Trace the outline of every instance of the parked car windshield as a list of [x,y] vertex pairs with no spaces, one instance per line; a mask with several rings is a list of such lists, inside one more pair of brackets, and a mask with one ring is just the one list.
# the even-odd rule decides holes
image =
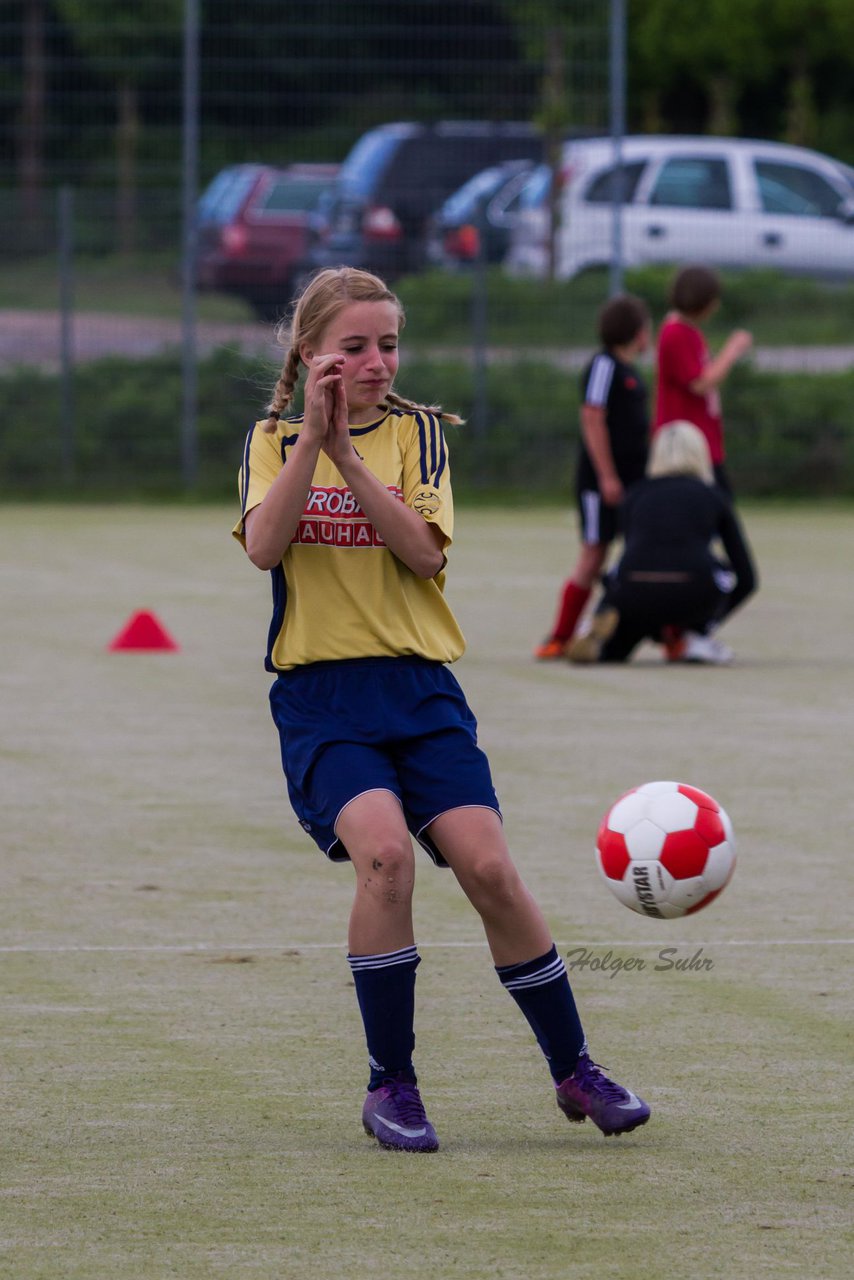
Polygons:
[[450,220],[465,216],[482,200],[488,197],[498,189],[507,176],[506,170],[498,166],[494,166],[481,171],[475,175],[447,199],[442,207],[442,216]]
[[551,187],[552,173],[550,166],[546,164],[536,166],[520,194],[519,205],[520,209],[536,208],[542,205],[547,198]]
[[273,181],[258,202],[258,210],[265,213],[274,213],[284,211],[308,212],[316,209],[320,197],[330,184],[329,178],[300,178],[284,176]]
[[204,222],[227,223],[233,218],[257,175],[257,170],[247,167],[234,167],[223,170],[213,179],[200,198],[198,208],[200,220]]
[[366,198],[373,187],[378,176],[382,172],[399,140],[397,135],[390,133],[369,132],[362,137],[351,150],[343,163],[339,177],[339,185],[349,198]]

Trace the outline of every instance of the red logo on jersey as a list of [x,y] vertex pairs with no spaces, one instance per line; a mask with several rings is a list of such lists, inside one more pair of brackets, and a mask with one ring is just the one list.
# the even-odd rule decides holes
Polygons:
[[[384,540],[365,516],[349,488],[313,487],[307,497],[303,515],[293,539],[294,543],[359,549],[385,546]],[[399,500],[403,502],[403,492],[398,486],[388,486],[389,491]]]

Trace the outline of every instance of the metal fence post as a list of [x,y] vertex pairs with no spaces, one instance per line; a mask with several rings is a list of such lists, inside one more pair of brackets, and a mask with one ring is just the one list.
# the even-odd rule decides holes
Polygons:
[[182,262],[182,394],[183,404],[181,438],[182,475],[185,489],[192,490],[198,479],[198,395],[196,289],[197,218],[199,126],[199,56],[200,0],[184,0],[182,172],[182,211],[183,233]]
[[[483,441],[487,435],[488,397],[488,293],[485,246],[486,228],[486,206],[479,208],[476,218],[477,236],[477,248],[472,270],[472,359],[473,381],[473,431],[479,441]],[[475,483],[482,482],[484,477],[475,477]]]
[[614,181],[612,193],[612,245],[609,278],[609,289],[611,297],[623,291],[622,205],[624,198],[622,164],[622,144],[625,131],[626,29],[625,0],[610,0],[609,77],[610,117],[610,129],[613,146],[614,164]]
[[63,186],[59,189],[57,207],[60,340],[60,383],[61,453],[64,478],[69,483],[73,482],[76,472],[76,438],[74,388],[74,351],[73,328],[74,293],[74,194],[71,187]]

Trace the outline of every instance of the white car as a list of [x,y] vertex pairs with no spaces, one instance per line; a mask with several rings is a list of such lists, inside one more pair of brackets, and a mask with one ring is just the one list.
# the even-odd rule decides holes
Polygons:
[[[624,137],[620,148],[621,165],[615,165],[615,149],[610,137],[567,142],[563,150],[559,203],[560,223],[556,239],[556,277],[568,279],[586,268],[610,263],[614,242],[614,198],[619,189],[622,256],[624,266],[699,261],[712,266],[739,268],[770,268],[831,278],[854,277],[854,170],[836,160],[804,148],[762,141],[730,138],[650,135]],[[549,225],[548,196],[541,192],[520,208],[505,265],[512,274],[544,276],[547,272]]]

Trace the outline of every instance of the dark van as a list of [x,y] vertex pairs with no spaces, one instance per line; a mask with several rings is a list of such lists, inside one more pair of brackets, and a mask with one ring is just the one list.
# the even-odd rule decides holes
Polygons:
[[371,129],[354,144],[323,204],[323,236],[310,257],[314,266],[347,265],[362,267],[389,279],[421,270],[427,263],[427,243],[430,217],[453,191],[482,168],[505,160],[542,160],[544,143],[540,132],[528,123],[468,122],[392,123]]

